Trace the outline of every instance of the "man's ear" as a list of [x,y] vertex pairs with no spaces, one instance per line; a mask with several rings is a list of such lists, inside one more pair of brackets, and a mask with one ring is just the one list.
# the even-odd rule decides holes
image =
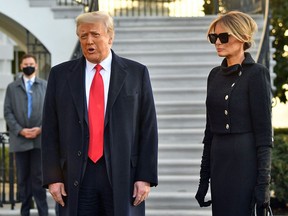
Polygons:
[[110,45],[112,45],[113,41],[113,37],[110,37],[108,43]]

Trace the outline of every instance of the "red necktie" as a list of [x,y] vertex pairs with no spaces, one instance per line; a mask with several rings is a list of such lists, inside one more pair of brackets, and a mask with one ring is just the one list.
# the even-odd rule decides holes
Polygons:
[[102,77],[100,73],[102,66],[98,64],[95,67],[96,71],[90,88],[89,103],[88,109],[89,127],[89,131],[90,135],[89,144],[88,156],[94,163],[101,158],[103,154],[104,132],[104,87]]

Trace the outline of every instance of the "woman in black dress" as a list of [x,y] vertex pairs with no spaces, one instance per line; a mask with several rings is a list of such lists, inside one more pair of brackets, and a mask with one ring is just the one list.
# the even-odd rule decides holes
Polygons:
[[[212,203],[212,210],[213,216],[249,216],[254,215],[254,209],[257,208],[257,215],[264,215],[265,208],[269,205],[270,193],[269,188],[270,178],[272,138],[270,80],[269,72],[267,68],[255,62],[247,50],[253,42],[253,34],[257,29],[257,24],[249,15],[236,11],[232,11],[219,17],[212,22],[208,31],[208,37],[211,43],[215,45],[218,56],[224,58],[221,65],[212,69],[208,77],[206,107],[207,112],[203,154],[201,164],[199,188],[195,197],[201,207],[208,206]],[[211,200],[204,202],[209,186],[211,180]]]

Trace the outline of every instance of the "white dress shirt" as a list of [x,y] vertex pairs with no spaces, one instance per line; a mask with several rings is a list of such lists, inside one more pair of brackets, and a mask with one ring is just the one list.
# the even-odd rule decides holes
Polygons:
[[[104,105],[104,113],[106,113],[106,109],[108,96],[109,85],[110,81],[111,71],[112,55],[111,50],[110,52],[106,59],[105,59],[99,64],[102,66],[102,70],[100,72],[101,75],[103,80],[104,88],[104,100],[105,98]],[[85,79],[86,95],[87,103],[87,107],[89,107],[89,98],[90,88],[96,71],[94,67],[97,65],[90,62],[86,59]]]
[[23,76],[23,78],[25,86],[26,92],[28,88],[28,83],[29,79],[31,82],[31,87],[35,81],[35,77],[34,75],[31,79],[26,78],[28,77]]

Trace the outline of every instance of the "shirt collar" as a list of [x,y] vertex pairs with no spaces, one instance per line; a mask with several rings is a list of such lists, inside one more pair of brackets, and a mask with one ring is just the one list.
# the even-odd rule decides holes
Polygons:
[[[103,61],[99,63],[105,71],[111,71],[112,55],[111,50],[110,50],[108,55]],[[92,71],[96,65],[96,64],[89,62],[86,58],[86,67],[88,71]]]
[[23,79],[26,84],[28,80],[32,81],[33,84],[35,82],[35,78],[37,77],[34,76],[30,79],[29,79],[23,75]]

